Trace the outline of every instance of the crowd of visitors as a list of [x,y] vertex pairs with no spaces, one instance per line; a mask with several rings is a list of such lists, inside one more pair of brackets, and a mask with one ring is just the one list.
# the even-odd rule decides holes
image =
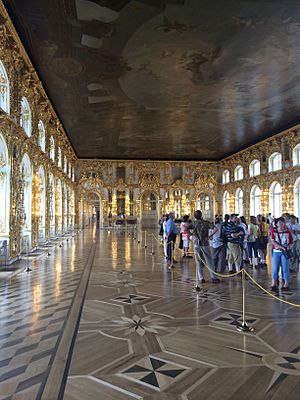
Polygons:
[[196,210],[193,222],[187,214],[183,217],[179,230],[175,222],[175,216],[173,212],[163,216],[160,222],[161,226],[160,231],[164,245],[164,255],[166,260],[171,263],[177,262],[174,258],[174,248],[178,234],[180,235],[179,246],[183,253],[181,257],[192,258],[190,250],[190,242],[193,241],[193,251],[198,273],[199,282],[204,283],[203,266],[204,262],[209,268],[209,273],[212,284],[221,282],[214,272],[223,274],[228,268],[228,273],[232,274],[242,269],[246,263],[253,269],[267,268],[267,246],[270,246],[272,261],[272,281],[271,290],[277,291],[280,286],[282,290],[289,290],[290,272],[298,272],[300,257],[300,224],[296,217],[287,213],[276,219],[269,213],[266,219],[263,215],[251,216],[248,224],[244,217],[234,213],[230,215],[226,214],[223,220],[222,216],[216,216],[213,223],[203,219],[201,210]]

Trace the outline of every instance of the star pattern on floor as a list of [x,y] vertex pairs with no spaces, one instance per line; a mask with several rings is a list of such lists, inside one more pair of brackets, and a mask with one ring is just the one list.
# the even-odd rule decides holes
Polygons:
[[[237,326],[241,325],[242,321],[242,315],[234,313],[225,313],[220,316],[214,319],[213,321],[227,325],[233,326]],[[257,322],[259,320],[256,318],[246,318],[246,323],[249,324],[253,324]]]
[[131,318],[121,316],[120,320],[116,320],[112,321],[112,332],[115,333],[122,332],[124,336],[128,336],[132,334],[136,334],[139,336],[143,336],[147,333],[156,334],[163,334],[170,333],[171,329],[169,327],[165,326],[168,322],[166,316],[162,316],[158,317],[154,315],[149,315],[142,317],[138,315],[135,315]]
[[118,375],[147,386],[153,389],[157,390],[162,391],[171,385],[176,380],[181,378],[190,368],[167,361],[150,355],[140,360],[135,364],[118,374]]
[[113,299],[111,300],[118,302],[120,302],[124,304],[128,304],[128,305],[140,303],[145,301],[149,299],[149,297],[142,296],[137,294],[127,294],[129,295],[120,296]]
[[300,376],[300,344],[290,352],[292,353],[276,353],[262,354],[248,351],[243,349],[239,349],[231,347],[227,347],[233,350],[241,352],[245,354],[251,355],[255,357],[260,358],[265,366],[274,371],[274,373],[265,392],[266,393],[270,392],[275,386],[279,386],[288,376]]
[[218,302],[226,301],[229,300],[229,297],[224,295],[219,291],[214,292],[209,290],[210,289],[201,289],[201,291],[197,291],[193,290],[193,292],[186,295],[186,299],[193,301],[200,301],[202,304],[208,301],[212,302],[213,303],[218,306],[219,306]]

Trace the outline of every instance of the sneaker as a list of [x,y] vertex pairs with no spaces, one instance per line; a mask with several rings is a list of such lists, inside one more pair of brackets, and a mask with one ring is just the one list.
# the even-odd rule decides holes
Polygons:
[[289,291],[290,290],[289,287],[285,287],[285,286],[280,289],[283,291]]
[[218,284],[216,283],[220,283],[220,279],[216,278],[212,278],[214,279],[211,279],[211,283]]
[[277,288],[279,287],[274,285],[272,286],[271,286],[270,290],[274,292],[276,292],[280,289]]

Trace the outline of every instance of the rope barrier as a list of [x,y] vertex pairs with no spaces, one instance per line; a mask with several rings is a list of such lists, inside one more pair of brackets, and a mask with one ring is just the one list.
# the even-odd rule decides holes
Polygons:
[[241,270],[233,274],[227,275],[217,273],[207,266],[206,262],[205,262],[202,257],[201,260],[206,268],[210,271],[218,276],[226,278],[229,278],[237,275],[243,273],[260,289],[265,293],[267,294],[278,301],[295,307],[300,308],[300,304],[294,303],[280,298],[270,292],[258,283],[245,269],[241,269]]
[[295,307],[300,308],[300,304],[295,303],[287,301],[287,300],[282,299],[278,297],[272,293],[270,292],[262,286],[246,271],[244,272],[254,284],[264,292],[269,295],[276,300],[281,302]]
[[[218,277],[223,278],[231,278],[241,274],[245,274],[260,290],[267,294],[271,297],[278,301],[291,306],[293,307],[300,308],[300,304],[294,303],[287,300],[285,300],[277,296],[266,289],[255,280],[246,270],[242,268],[242,269],[234,273],[230,274],[222,274],[215,271],[210,268],[205,261],[202,256],[200,256],[201,260],[201,261],[206,268],[212,273]],[[152,233],[151,235],[161,246],[165,245],[160,240],[156,238],[155,234]],[[198,289],[197,288],[199,288],[198,283],[198,272],[196,267],[196,289],[197,291]],[[171,244],[171,243],[175,244],[172,240],[171,242],[167,242],[167,245]],[[173,262],[172,265],[173,267]]]
[[208,266],[201,256],[200,255],[201,261],[208,270],[217,276],[223,278],[230,278],[238,275],[242,273],[243,270],[242,269],[234,273],[230,274],[221,274],[217,272],[214,271],[209,267]]

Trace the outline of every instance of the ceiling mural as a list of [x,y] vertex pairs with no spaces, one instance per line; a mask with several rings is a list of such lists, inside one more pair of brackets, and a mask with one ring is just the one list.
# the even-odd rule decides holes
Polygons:
[[81,0],[5,0],[5,4],[79,158],[206,160],[218,160],[299,122],[300,92],[298,85],[300,78],[299,58],[300,54],[300,3],[293,0],[226,0]]

